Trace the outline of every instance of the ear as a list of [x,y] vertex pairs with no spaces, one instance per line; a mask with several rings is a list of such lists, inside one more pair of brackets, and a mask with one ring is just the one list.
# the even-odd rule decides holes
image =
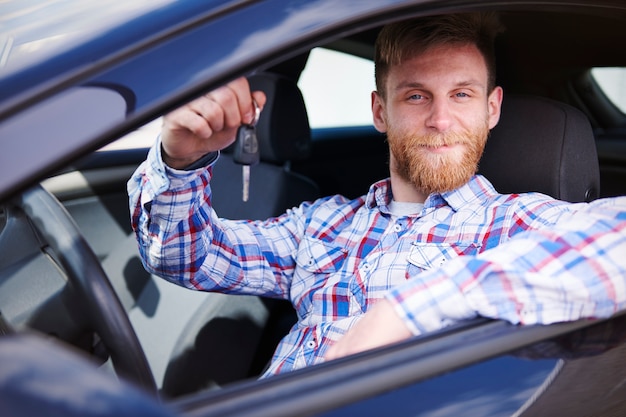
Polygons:
[[491,93],[488,98],[488,105],[489,127],[490,130],[498,124],[500,116],[501,112],[501,106],[503,98],[503,90],[500,86],[496,86]]
[[387,133],[386,115],[383,98],[379,95],[377,91],[373,91],[371,94],[371,103],[373,118],[373,122],[375,127],[379,132],[383,133]]

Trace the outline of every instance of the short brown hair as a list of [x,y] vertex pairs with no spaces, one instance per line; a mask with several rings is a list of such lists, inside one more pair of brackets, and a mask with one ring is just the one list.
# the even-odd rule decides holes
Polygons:
[[375,71],[376,85],[379,95],[386,98],[385,83],[390,66],[399,65],[405,60],[425,51],[434,46],[457,44],[461,45],[472,44],[476,46],[483,56],[487,67],[488,79],[487,89],[490,93],[495,86],[496,70],[494,44],[496,35],[503,30],[498,17],[495,13],[463,13],[457,14],[440,15],[423,17],[401,21],[384,26],[379,34],[376,42],[375,59]]

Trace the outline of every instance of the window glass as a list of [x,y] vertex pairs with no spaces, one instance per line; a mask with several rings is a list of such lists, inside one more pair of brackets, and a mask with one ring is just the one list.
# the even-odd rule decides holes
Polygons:
[[614,67],[610,68],[593,68],[591,73],[603,91],[606,95],[622,112],[626,113],[626,68],[622,67]]
[[0,232],[1,234],[6,225],[7,219],[6,212],[4,208],[5,207],[0,207]]
[[100,149],[102,151],[126,149],[146,148],[152,146],[160,132],[162,123],[162,118],[158,118],[133,131],[117,140]]
[[300,78],[298,85],[302,91],[307,108],[311,128],[372,125],[371,103],[371,93],[375,88],[373,61],[347,54],[322,48],[315,48],[311,52],[306,66]]

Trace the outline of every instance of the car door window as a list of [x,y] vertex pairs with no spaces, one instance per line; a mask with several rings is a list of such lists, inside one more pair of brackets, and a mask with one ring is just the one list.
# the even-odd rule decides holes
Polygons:
[[311,52],[305,68],[301,76],[298,84],[302,92],[307,108],[311,128],[358,126],[372,125],[372,118],[370,104],[370,94],[375,89],[373,61],[344,53],[322,48],[315,48]]

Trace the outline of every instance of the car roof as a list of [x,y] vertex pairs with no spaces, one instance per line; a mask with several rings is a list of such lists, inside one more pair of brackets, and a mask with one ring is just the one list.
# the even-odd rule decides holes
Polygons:
[[[413,14],[483,9],[491,5],[515,11],[540,9],[557,12],[580,13],[579,18],[565,22],[566,27],[554,29],[559,23],[545,17],[533,21],[533,31],[527,31],[528,20],[510,18],[511,68],[519,67],[532,73],[533,67],[543,70],[552,63],[624,65],[624,54],[617,53],[626,40],[623,27],[626,6],[620,1],[511,1],[505,7],[498,1],[464,2],[403,0],[339,3],[328,0],[293,2],[278,0],[261,2],[172,0],[131,2],[112,0],[100,2],[19,0],[3,2],[3,32],[0,36],[4,43],[2,55],[4,64],[0,78],[0,136],[3,148],[12,151],[0,154],[0,200],[9,196],[78,158],[227,79],[266,67],[319,45],[351,35],[351,42],[367,52],[379,24]],[[547,33],[564,33],[563,38],[551,38]],[[588,25],[584,31],[576,30],[579,25]]]
[[152,2],[139,1],[133,2],[122,2],[111,0],[105,0],[97,2],[59,1],[10,0],[2,2],[1,9],[0,22],[2,29],[3,54],[2,59],[2,76],[5,77],[22,69],[27,65],[44,61],[62,52],[96,37],[137,17],[151,12],[167,3],[171,3],[171,0],[156,0]]

